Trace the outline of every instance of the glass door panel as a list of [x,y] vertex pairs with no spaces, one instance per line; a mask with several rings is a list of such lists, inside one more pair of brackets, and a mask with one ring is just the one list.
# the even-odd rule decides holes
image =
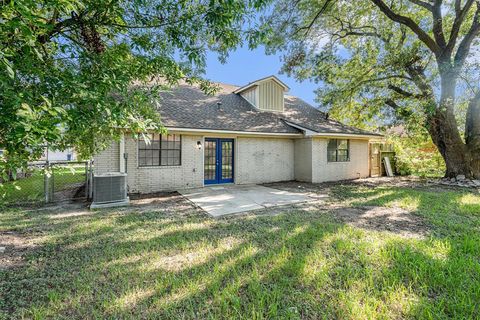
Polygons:
[[229,183],[234,181],[234,148],[233,139],[205,138],[204,161],[204,180],[205,184]]

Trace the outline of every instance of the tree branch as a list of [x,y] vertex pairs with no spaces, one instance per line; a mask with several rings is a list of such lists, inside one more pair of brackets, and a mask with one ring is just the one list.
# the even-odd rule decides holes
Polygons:
[[37,41],[38,39],[39,43],[44,44],[48,42],[51,38],[60,33],[64,30],[64,28],[70,27],[76,24],[78,24],[78,16],[73,16],[72,14],[72,17],[61,21],[55,24],[54,25],[51,31],[46,34],[45,34],[38,36]]
[[158,24],[150,25],[131,25],[115,23],[101,24],[105,26],[110,26],[123,28],[130,29],[144,29],[157,28],[161,28],[172,24],[172,22],[167,22]]
[[429,98],[433,99],[433,92],[434,92],[426,77],[424,73],[424,70],[419,68],[412,65],[410,65],[405,67],[407,72],[410,76],[412,80],[425,98]]
[[435,0],[435,2],[432,8],[433,28],[433,33],[435,40],[439,46],[443,49],[445,49],[447,44],[446,45],[446,41],[443,29],[443,19],[441,11],[442,2],[444,1],[440,0]]
[[325,12],[332,0],[325,0],[324,4],[323,5],[310,22],[307,26],[301,27],[296,31],[298,32],[301,30],[306,30],[304,36],[308,35],[309,32],[312,27],[316,21],[321,15],[321,14]]
[[409,1],[426,9],[430,11],[434,10],[433,9],[433,8],[432,4],[424,1],[418,0],[409,0]]
[[364,32],[350,31],[346,31],[342,34],[338,33],[333,33],[332,36],[336,36],[338,38],[332,41],[334,42],[337,41],[337,40],[345,38],[349,36],[357,36],[374,37],[378,38],[385,42],[386,42],[386,39],[385,39],[379,34],[375,32]]
[[391,90],[405,97],[410,98],[420,99],[424,97],[424,95],[422,94],[418,94],[412,93],[401,88],[397,86],[390,84],[389,83],[388,88]]
[[[337,39],[331,41],[336,42],[337,40],[345,38],[349,36],[359,36],[374,37],[378,38],[384,42],[388,42],[388,40],[381,35],[374,26],[369,25],[357,26],[353,26],[349,21],[345,21],[335,16],[330,17],[335,20],[340,24],[340,28],[339,32],[334,33],[330,34],[337,37]],[[365,29],[373,31],[358,31],[361,30],[365,30]]]
[[461,69],[470,51],[470,48],[473,41],[480,33],[480,1],[477,1],[477,7],[473,21],[471,26],[469,30],[465,36],[460,43],[456,52],[454,60],[454,66],[457,71]]
[[384,1],[380,0],[369,0],[374,4],[391,20],[398,23],[406,26],[415,33],[418,37],[436,56],[440,56],[441,52],[441,49],[435,41],[409,17],[404,16],[398,14],[391,10],[389,6],[386,5]]
[[461,0],[456,0],[455,5],[455,9],[456,15],[451,30],[449,39],[446,50],[449,52],[452,52],[456,44],[459,32],[463,23],[468,12],[476,0],[468,0],[463,8],[461,8]]
[[385,101],[385,105],[386,104],[391,107],[391,108],[395,110],[399,110],[401,107],[392,99],[386,99]]
[[462,0],[455,0],[455,12],[457,16],[460,13],[461,9],[461,4]]

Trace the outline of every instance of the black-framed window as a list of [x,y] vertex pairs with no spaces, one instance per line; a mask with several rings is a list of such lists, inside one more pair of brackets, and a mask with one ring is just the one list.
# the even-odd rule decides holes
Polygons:
[[177,166],[181,165],[181,135],[167,135],[151,134],[149,136],[150,142],[143,139],[139,139],[138,144],[138,162],[140,167],[157,166]]
[[345,162],[350,160],[349,147],[349,140],[345,139],[330,139],[328,142],[327,152],[328,162]]

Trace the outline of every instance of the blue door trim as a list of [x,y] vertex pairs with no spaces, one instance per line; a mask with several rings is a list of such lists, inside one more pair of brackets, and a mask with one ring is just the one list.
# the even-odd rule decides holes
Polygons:
[[[215,149],[216,147],[215,154],[216,159],[215,174],[215,178],[208,180],[204,180],[204,184],[209,185],[207,184],[234,183],[234,151],[235,153],[234,144],[234,139],[214,138],[205,138],[206,143],[208,141],[215,142]],[[232,152],[232,169],[231,178],[222,179],[222,170],[223,166],[222,161],[222,142],[231,142]]]

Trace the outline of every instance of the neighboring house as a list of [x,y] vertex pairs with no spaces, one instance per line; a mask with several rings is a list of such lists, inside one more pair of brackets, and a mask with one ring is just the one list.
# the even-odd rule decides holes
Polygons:
[[65,150],[53,150],[46,147],[45,146],[45,150],[42,156],[37,161],[61,162],[64,161],[72,161],[77,160],[76,154],[74,150],[75,149],[70,148]]
[[382,135],[347,126],[327,118],[325,114],[298,98],[284,94],[289,88],[273,75],[240,87],[218,83],[220,90],[215,96],[207,96],[196,87],[183,85],[161,95],[158,108],[164,125],[168,130],[168,136],[151,135],[151,143],[133,138],[126,132],[120,142],[113,142],[109,148],[95,157],[95,173],[116,172],[127,172],[127,181],[130,193],[146,193],[173,189],[200,187],[206,185],[224,183],[247,184],[294,180],[310,182],[319,182],[366,177],[370,175],[369,160],[369,141],[382,139]]

